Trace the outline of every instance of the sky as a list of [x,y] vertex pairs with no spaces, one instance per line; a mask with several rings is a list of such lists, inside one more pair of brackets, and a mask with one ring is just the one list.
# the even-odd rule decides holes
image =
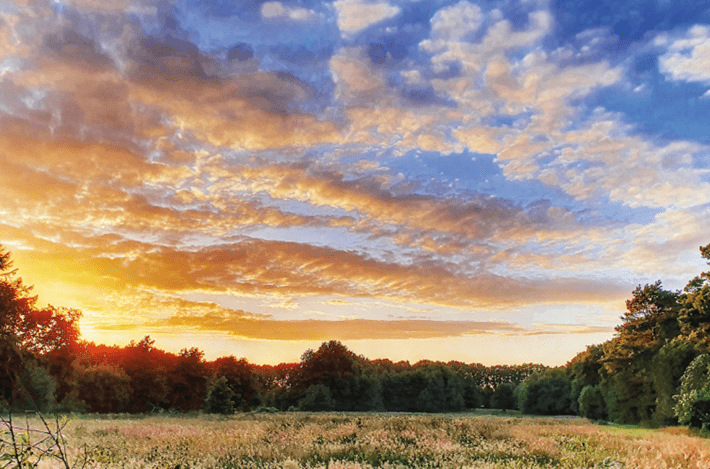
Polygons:
[[100,343],[124,345],[150,335],[163,350],[199,347],[208,359],[232,355],[260,364],[298,361],[304,350],[335,339],[368,358],[452,360],[489,365],[527,363],[562,365],[587,346],[610,339],[634,287],[659,280],[673,291],[707,268],[697,248],[710,242],[710,2],[706,0],[521,1],[411,0],[264,1],[0,0],[0,240],[26,284],[33,285],[41,303],[82,309],[82,338]]

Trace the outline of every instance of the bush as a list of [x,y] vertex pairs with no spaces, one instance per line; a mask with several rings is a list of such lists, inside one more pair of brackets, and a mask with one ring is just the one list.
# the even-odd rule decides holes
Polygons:
[[220,376],[214,381],[208,389],[205,401],[205,410],[207,413],[224,414],[233,414],[235,410],[234,403],[235,393],[230,387],[227,378],[223,376]]

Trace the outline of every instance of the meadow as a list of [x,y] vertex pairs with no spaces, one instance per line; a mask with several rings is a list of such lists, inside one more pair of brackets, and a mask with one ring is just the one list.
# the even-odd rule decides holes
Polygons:
[[[475,413],[434,415],[418,414],[289,413],[252,413],[223,417],[207,415],[181,416],[72,416],[62,431],[66,439],[68,462],[79,462],[76,467],[107,468],[256,468],[273,469],[321,468],[338,469],[383,468],[555,468],[710,469],[710,440],[696,436],[679,427],[655,430],[599,425],[577,418],[531,418],[508,414],[480,415]],[[26,418],[15,417],[15,428],[45,429],[38,417]],[[60,459],[45,457],[37,467],[66,467]],[[15,467],[6,455],[4,467]],[[10,448],[6,443],[2,450],[7,456]],[[2,440],[9,441],[5,432]]]

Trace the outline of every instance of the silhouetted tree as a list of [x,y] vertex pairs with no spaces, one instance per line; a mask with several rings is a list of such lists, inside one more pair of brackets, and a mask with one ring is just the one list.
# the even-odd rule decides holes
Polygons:
[[231,386],[229,385],[228,380],[225,376],[219,376],[209,385],[206,396],[204,408],[206,413],[233,414],[235,410],[234,402],[235,400],[235,394]]
[[188,349],[182,349],[175,362],[173,367],[168,372],[170,407],[176,409],[184,411],[197,410],[202,408],[206,396],[207,378],[207,371],[204,360],[204,353],[195,347]]
[[[137,343],[133,342],[118,352],[117,358],[113,358],[109,350],[104,349],[105,357],[109,360],[122,368],[130,379],[131,394],[130,407],[130,412],[148,412],[160,408],[167,408],[173,403],[175,398],[169,395],[168,370],[174,368],[178,368],[177,359],[175,355],[167,353],[154,347],[154,341],[147,336]],[[175,382],[185,383],[188,388],[189,376],[181,375],[179,371],[174,374]],[[202,397],[197,408],[201,406],[204,397]],[[198,384],[207,382],[205,378],[202,382],[198,380]]]
[[117,367],[107,364],[100,364],[85,368],[78,365],[75,370],[77,397],[87,405],[89,411],[100,413],[115,413],[128,411],[131,397],[131,379],[122,368]]
[[213,375],[217,377],[225,377],[228,387],[233,391],[233,400],[235,409],[247,410],[257,405],[258,401],[256,382],[252,368],[246,359],[237,359],[233,356],[219,358],[212,362],[207,364]]

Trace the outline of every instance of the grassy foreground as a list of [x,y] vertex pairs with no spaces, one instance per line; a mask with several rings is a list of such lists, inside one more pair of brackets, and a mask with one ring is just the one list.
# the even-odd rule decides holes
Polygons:
[[[685,468],[694,469],[710,469],[710,440],[690,435],[685,429],[639,430],[597,425],[575,418],[521,418],[517,416],[461,414],[438,416],[424,415],[287,413],[283,414],[242,414],[227,418],[213,416],[181,417],[158,416],[110,418],[73,417],[64,429],[70,462],[85,454],[89,455],[86,467],[107,468],[274,468],[285,469],[308,468],[351,469],[366,468],[584,468],[623,467],[627,469]],[[65,467],[57,459],[44,459],[38,467]],[[16,423],[42,429],[42,423],[36,418]]]

